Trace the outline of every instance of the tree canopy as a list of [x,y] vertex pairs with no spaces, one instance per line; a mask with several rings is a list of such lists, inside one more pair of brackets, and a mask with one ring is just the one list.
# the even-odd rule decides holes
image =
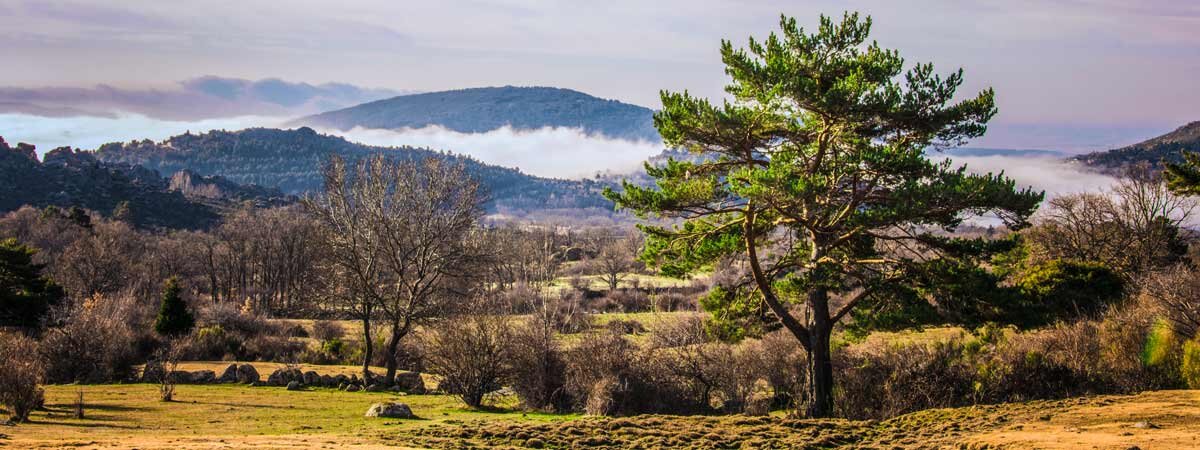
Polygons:
[[684,92],[661,92],[662,106],[654,122],[668,145],[681,147],[706,158],[686,161],[669,160],[663,167],[645,166],[657,186],[642,187],[628,183],[605,194],[619,205],[640,215],[682,219],[676,226],[642,225],[647,236],[644,257],[672,276],[695,272],[731,255],[743,259],[749,268],[747,276],[723,290],[744,303],[763,304],[810,354],[809,415],[824,416],[831,412],[832,373],[829,364],[829,336],[833,326],[874,293],[913,282],[934,260],[947,259],[969,262],[1002,246],[989,240],[954,238],[948,234],[970,216],[994,215],[1011,228],[1022,228],[1043,197],[1042,193],[1020,188],[1001,174],[975,174],[946,160],[934,161],[926,156],[927,149],[958,145],[983,134],[996,109],[991,88],[960,101],[956,91],[963,81],[962,70],[939,76],[930,64],[916,64],[907,69],[898,52],[868,41],[872,20],[848,12],[839,23],[822,15],[816,32],[806,32],[791,18],[781,17],[781,32],[761,41],[752,38],[743,50],[723,40],[720,54],[732,81],[725,89],[733,98],[718,105]]

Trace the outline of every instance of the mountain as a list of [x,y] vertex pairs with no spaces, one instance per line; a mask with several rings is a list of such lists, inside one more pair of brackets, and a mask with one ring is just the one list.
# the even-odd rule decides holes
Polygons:
[[115,117],[118,112],[132,113],[160,119],[179,120],[191,120],[252,115],[292,117],[340,108],[398,95],[405,92],[383,89],[374,89],[339,83],[312,84],[274,79],[251,80],[210,76],[204,76],[178,82],[162,88],[129,88],[101,85],[90,87],[0,87],[0,111],[50,117],[92,116]]
[[1024,158],[1060,158],[1065,155],[1061,152],[1050,150],[1028,149],[1007,149],[964,147],[944,149],[941,153],[953,157],[992,157],[996,156]]
[[1156,168],[1161,168],[1164,162],[1182,162],[1182,153],[1186,151],[1200,151],[1200,121],[1194,121],[1171,132],[1145,141],[1122,148],[1076,156],[1070,159],[1103,171],[1115,171],[1128,165],[1145,162]]
[[95,151],[95,156],[101,161],[115,164],[138,165],[163,173],[174,173],[184,170],[207,176],[218,175],[238,184],[251,184],[279,189],[287,194],[300,194],[320,191],[323,181],[321,167],[330,155],[337,154],[351,161],[373,154],[384,154],[391,158],[406,160],[430,157],[449,158],[463,163],[471,175],[479,179],[489,190],[491,200],[487,206],[490,211],[507,213],[558,208],[611,208],[611,203],[600,195],[605,184],[590,180],[574,181],[542,178],[524,174],[514,169],[485,164],[471,158],[412,147],[374,147],[350,142],[340,137],[320,134],[308,127],[292,130],[255,128],[238,131],[213,131],[201,134],[185,133],[157,143],[148,140],[105,144]]
[[622,139],[656,141],[661,139],[653,125],[653,111],[643,107],[595,97],[574,90],[546,87],[520,87],[506,86],[467,89],[400,96],[306,117],[295,121],[294,125],[299,125],[347,130],[356,127],[386,129],[419,128],[435,125],[463,133],[481,133],[508,126],[518,130],[532,130],[547,127],[578,127],[590,134]]
[[12,148],[0,137],[0,212],[12,211],[26,205],[38,207],[52,206],[67,207],[77,206],[110,215],[121,209],[127,210],[131,221],[137,226],[169,228],[205,228],[219,220],[218,210],[214,206],[190,200],[181,192],[171,190],[168,182],[155,172],[138,166],[105,163],[97,160],[91,153],[63,147],[49,151],[41,162],[37,160],[34,146],[21,143]]

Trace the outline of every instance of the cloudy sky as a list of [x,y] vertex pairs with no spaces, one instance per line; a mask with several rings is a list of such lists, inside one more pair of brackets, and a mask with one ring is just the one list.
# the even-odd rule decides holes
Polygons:
[[427,91],[489,85],[546,85],[570,88],[655,108],[658,89],[687,90],[710,97],[720,96],[725,79],[716,52],[722,37],[743,45],[748,35],[762,36],[776,28],[780,12],[797,17],[802,24],[814,24],[818,14],[857,10],[875,17],[875,38],[884,46],[900,49],[910,62],[929,61],[946,71],[963,66],[971,92],[990,85],[997,89],[1001,114],[979,146],[1079,150],[1111,148],[1157,134],[1200,117],[1200,1],[1108,0],[719,1],[715,0],[593,1],[475,0],[471,1],[313,0],[108,1],[0,0],[0,57],[7,63],[0,73],[0,87],[90,86],[104,84],[132,89],[156,88],[204,75],[251,79],[274,78],[317,84],[333,82],[400,91]]

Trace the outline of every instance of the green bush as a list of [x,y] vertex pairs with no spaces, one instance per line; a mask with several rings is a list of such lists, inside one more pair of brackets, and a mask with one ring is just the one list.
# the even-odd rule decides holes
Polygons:
[[1182,352],[1181,373],[1182,377],[1189,388],[1194,389],[1200,389],[1200,336],[1184,343]]

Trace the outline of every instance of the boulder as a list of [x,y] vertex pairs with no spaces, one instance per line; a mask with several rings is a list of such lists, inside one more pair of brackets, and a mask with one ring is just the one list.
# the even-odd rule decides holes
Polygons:
[[216,381],[216,377],[214,372],[210,370],[201,370],[199,371],[192,372],[190,379],[190,382],[196,384],[207,384],[212,383]]
[[349,384],[350,382],[350,378],[343,374],[338,375],[334,377],[334,382],[338,384]]
[[378,403],[371,406],[366,413],[364,417],[375,417],[392,418],[411,419],[415,417],[408,405],[399,403],[392,403]]
[[358,392],[362,389],[361,388],[358,384],[351,384],[346,387],[345,391],[348,392]]
[[426,391],[426,387],[423,379],[420,373],[414,372],[398,372],[395,377],[394,384],[402,390],[409,393],[416,394],[424,394]]
[[385,386],[381,384],[371,384],[367,386],[365,390],[368,392],[382,392],[386,391],[386,386]]
[[301,380],[305,385],[310,386],[315,386],[320,384],[320,375],[314,371],[303,372]]
[[160,362],[150,361],[144,366],[140,380],[143,382],[152,383],[157,383],[161,381],[164,373],[164,369]]
[[333,377],[329,375],[321,375],[319,379],[319,385],[323,387],[332,387],[337,385],[337,383]]
[[174,383],[181,384],[187,384],[192,382],[192,373],[187,371],[181,370],[170,371],[167,376],[170,381]]
[[231,364],[226,367],[217,381],[224,383],[234,383],[238,381],[238,364]]
[[237,382],[242,383],[249,384],[260,380],[260,376],[256,369],[251,364],[242,364],[237,366]]
[[295,391],[300,390],[301,386],[300,382],[294,381],[290,381],[286,386],[286,390],[291,391]]

